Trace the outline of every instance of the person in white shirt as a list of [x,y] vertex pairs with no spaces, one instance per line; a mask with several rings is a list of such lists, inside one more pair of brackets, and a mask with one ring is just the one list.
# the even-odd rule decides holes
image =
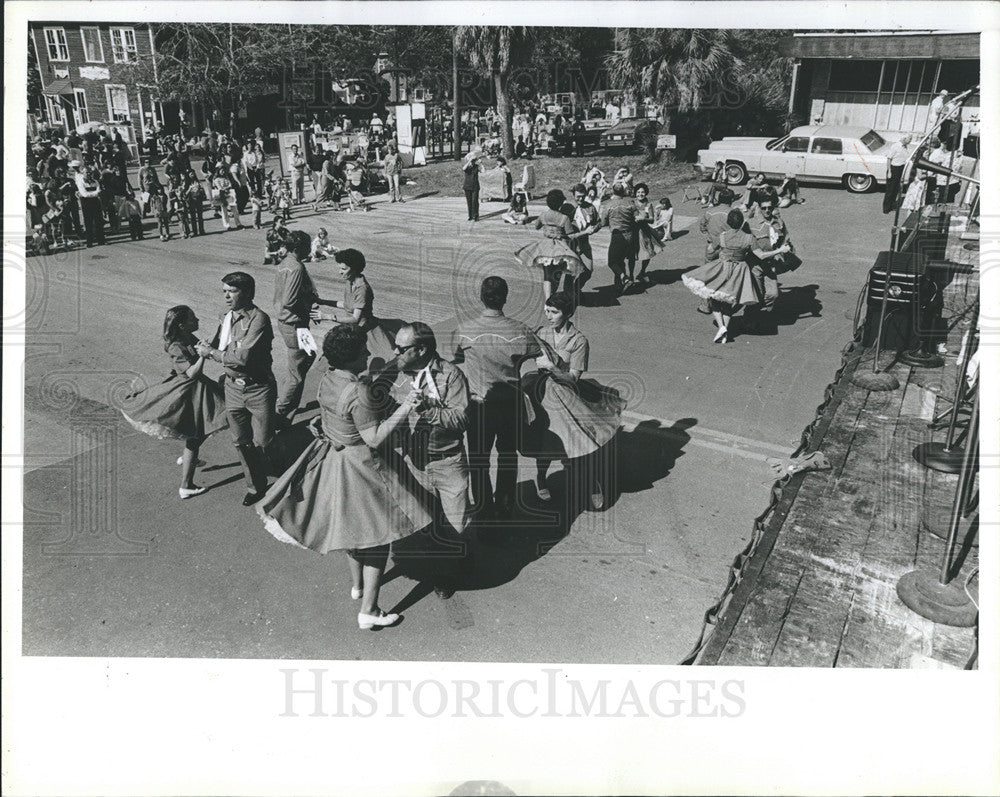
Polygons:
[[74,176],[80,201],[85,226],[87,246],[92,247],[95,243],[103,245],[105,241],[104,230],[104,221],[100,197],[100,187],[92,166],[85,166]]
[[912,135],[908,133],[892,144],[887,156],[887,178],[885,192],[883,200],[883,213],[889,213],[893,211],[899,194],[901,181],[904,168],[909,157],[908,147],[912,140]]

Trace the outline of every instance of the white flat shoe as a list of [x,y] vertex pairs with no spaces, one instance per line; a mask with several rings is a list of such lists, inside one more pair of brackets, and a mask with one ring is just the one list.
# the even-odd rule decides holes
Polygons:
[[[206,465],[206,461],[199,458],[195,462],[195,467],[202,467]],[[176,464],[181,466],[183,463],[183,457],[178,457]]]
[[362,597],[363,591],[362,589],[351,587],[350,595],[352,600],[358,600]]
[[371,630],[376,627],[385,627],[393,625],[400,620],[400,615],[396,614],[387,614],[379,609],[377,615],[370,615],[362,613],[358,613],[358,624],[360,630]]
[[179,488],[179,494],[181,499],[184,500],[207,493],[207,488],[202,486],[196,486],[192,488]]
[[720,327],[714,337],[713,342],[717,343],[721,341],[724,342],[727,334],[727,328],[723,326],[724,327]]

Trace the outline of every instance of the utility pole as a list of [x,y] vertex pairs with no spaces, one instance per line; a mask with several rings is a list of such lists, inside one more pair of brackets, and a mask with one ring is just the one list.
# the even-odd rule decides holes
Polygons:
[[453,129],[452,134],[453,160],[461,160],[461,118],[459,102],[458,49],[458,27],[453,29],[453,63],[452,67],[453,89]]

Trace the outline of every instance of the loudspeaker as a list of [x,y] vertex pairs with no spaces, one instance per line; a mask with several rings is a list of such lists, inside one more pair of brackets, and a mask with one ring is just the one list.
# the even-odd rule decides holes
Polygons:
[[883,347],[887,349],[906,349],[918,342],[920,329],[925,328],[929,322],[926,310],[935,307],[934,298],[938,293],[934,284],[925,274],[922,265],[925,261],[918,251],[894,252],[883,251],[878,254],[875,263],[869,272],[866,293],[867,312],[863,327],[862,345],[870,346],[874,343],[880,322],[883,299],[885,295],[885,320],[883,330]]

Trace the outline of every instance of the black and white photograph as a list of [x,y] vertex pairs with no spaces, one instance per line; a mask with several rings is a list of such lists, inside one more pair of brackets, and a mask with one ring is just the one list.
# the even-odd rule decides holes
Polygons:
[[576,2],[8,3],[5,8],[4,415],[4,792],[12,794],[994,794],[1000,786],[997,481],[997,147],[1000,9],[989,3]]

